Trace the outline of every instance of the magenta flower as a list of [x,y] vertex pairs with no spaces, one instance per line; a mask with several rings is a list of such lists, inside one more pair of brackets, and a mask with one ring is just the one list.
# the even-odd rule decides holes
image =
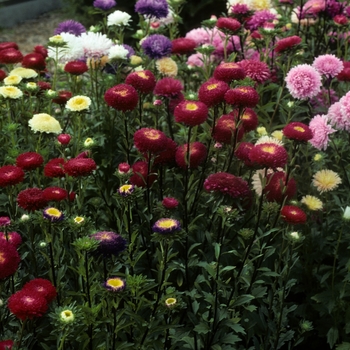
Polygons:
[[299,99],[304,100],[312,97],[316,95],[320,92],[321,86],[321,76],[319,72],[314,68],[310,65],[306,64],[302,64],[296,66],[289,71],[285,79],[287,84],[287,88],[292,96]]
[[309,141],[312,145],[313,146],[319,150],[326,150],[328,145],[329,139],[329,135],[335,132],[336,132],[336,130],[332,128],[332,126],[328,124],[329,120],[329,119],[327,115],[317,115],[313,117],[313,118],[310,122],[309,127],[311,130],[313,134],[313,138]]
[[315,59],[312,65],[319,73],[327,76],[334,77],[339,74],[342,70],[344,66],[342,61],[334,55],[330,54],[324,54],[326,55],[321,55],[316,58]]
[[271,22],[276,19],[276,15],[271,12],[268,10],[262,10],[260,11],[256,11],[252,16],[246,23],[247,28],[252,31],[256,30],[260,27],[261,27],[267,22]]

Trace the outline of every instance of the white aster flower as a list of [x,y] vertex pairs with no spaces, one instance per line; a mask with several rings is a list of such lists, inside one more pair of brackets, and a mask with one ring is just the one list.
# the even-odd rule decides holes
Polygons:
[[111,25],[119,26],[124,25],[124,26],[128,25],[130,20],[131,20],[131,16],[127,13],[122,11],[117,10],[107,16],[107,26],[113,26]]
[[82,34],[80,38],[83,54],[85,58],[100,58],[104,56],[108,55],[109,49],[113,46],[113,42],[104,34],[91,32],[87,32]]
[[283,142],[274,137],[269,136],[265,135],[266,136],[262,136],[256,141],[255,145],[267,143],[273,143],[280,146],[283,146]]
[[127,59],[127,54],[128,56],[129,52],[123,45],[114,45],[109,49],[108,56],[109,60],[122,59]]
[[23,96],[23,92],[18,88],[14,86],[10,85],[6,86],[1,86],[0,89],[0,96],[5,97],[3,98],[17,99],[22,97]]
[[35,78],[38,75],[36,71],[32,69],[21,67],[17,67],[9,72],[9,75],[18,75],[25,79]]
[[80,59],[84,57],[84,53],[81,41],[81,37],[68,33],[63,32],[60,35],[64,40],[66,44],[65,46],[56,48],[57,47],[50,47],[49,45],[48,52],[48,56],[51,58],[56,59],[57,49],[58,51],[58,60],[63,63]]
[[6,77],[3,81],[5,85],[17,85],[21,82],[22,78],[21,76],[17,75],[10,75]]

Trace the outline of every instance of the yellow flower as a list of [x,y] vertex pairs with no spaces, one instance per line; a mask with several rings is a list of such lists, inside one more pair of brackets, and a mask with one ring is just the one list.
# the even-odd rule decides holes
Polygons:
[[259,127],[256,129],[259,136],[267,135],[267,132],[265,127]]
[[271,9],[273,7],[270,0],[251,0],[250,5],[250,7],[251,9],[256,11],[265,10]]
[[74,322],[75,317],[73,312],[71,310],[67,309],[65,310],[63,310],[60,314],[60,319],[62,322],[67,324],[70,323]]
[[22,97],[23,96],[23,92],[18,88],[14,86],[8,85],[10,86],[1,86],[0,89],[0,95],[4,97],[4,98],[17,99]]
[[38,75],[36,71],[32,69],[22,67],[18,67],[10,71],[9,75],[18,75],[25,79],[35,78]]
[[318,153],[314,156],[314,161],[319,161],[323,158],[322,154]]
[[176,63],[172,58],[168,57],[164,57],[164,58],[159,59],[156,61],[156,65],[158,72],[166,76],[174,77],[177,75],[178,71],[178,67]]
[[321,170],[314,174],[312,183],[317,189],[320,193],[327,192],[336,189],[338,186],[342,181],[338,174],[337,173],[332,171],[333,170],[324,169],[326,170]]
[[84,222],[85,221],[84,217],[82,217],[78,216],[74,218],[74,222],[77,224],[80,224]]
[[53,117],[45,113],[41,113],[39,114],[35,114],[28,122],[29,125],[31,129],[35,132],[40,132],[53,133],[57,134],[61,133],[62,129],[58,121]]
[[65,43],[65,42],[62,36],[60,35],[55,35],[49,38],[49,44],[55,44],[53,45],[61,44]]
[[35,91],[39,90],[39,89],[38,85],[34,82],[28,82],[25,86],[28,91]]
[[279,130],[274,131],[271,135],[272,136],[277,139],[277,140],[282,141],[283,137],[283,132]]
[[133,56],[130,56],[130,64],[134,66],[140,65],[143,61],[141,57],[135,55],[131,55]]
[[65,107],[71,111],[80,111],[89,109],[89,107],[91,104],[91,100],[89,97],[83,96],[74,96],[68,100]]
[[177,301],[177,299],[175,298],[170,297],[172,298],[167,298],[165,301],[165,305],[170,308],[174,307],[176,305]]
[[321,200],[318,198],[314,196],[308,195],[302,197],[301,202],[307,206],[309,210],[314,210],[312,211],[320,210],[323,208],[323,204]]
[[5,85],[17,85],[21,82],[22,78],[21,76],[17,75],[10,75],[3,80],[3,81]]
[[84,146],[87,147],[92,147],[94,144],[95,143],[93,139],[91,138],[87,138],[84,142]]

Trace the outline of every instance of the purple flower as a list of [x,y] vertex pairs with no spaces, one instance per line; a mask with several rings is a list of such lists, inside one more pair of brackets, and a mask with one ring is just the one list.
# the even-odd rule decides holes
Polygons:
[[114,292],[120,292],[124,290],[126,286],[125,280],[122,279],[118,277],[110,277],[112,278],[108,278],[106,282],[102,285],[108,290]]
[[168,4],[166,0],[138,0],[135,5],[135,11],[138,13],[148,17],[154,17],[159,19],[162,18],[167,17],[168,13]]
[[110,9],[115,6],[117,4],[115,0],[96,0],[93,2],[93,6],[102,10],[106,11]]
[[326,3],[326,13],[332,18],[337,15],[343,14],[342,13],[344,9],[344,4],[339,2],[335,0],[327,0]]
[[313,145],[313,146],[319,150],[326,150],[328,146],[329,141],[329,137],[328,136],[333,133],[337,131],[336,130],[332,128],[332,126],[328,124],[330,118],[326,115],[317,115],[313,117],[313,118],[310,122],[309,127],[311,130],[313,134],[313,138],[308,141]]
[[153,232],[156,232],[162,234],[171,234],[182,229],[179,221],[171,218],[162,218],[155,222],[155,223],[152,227]]
[[313,63],[312,65],[319,73],[327,76],[334,77],[337,75],[343,70],[344,66],[342,61],[334,55],[332,54],[325,54],[319,56],[315,58]]
[[2,227],[9,226],[11,223],[11,219],[9,217],[5,216],[1,216],[0,219],[0,226]]
[[254,30],[259,29],[257,28],[262,27],[265,22],[269,22],[274,20],[276,19],[276,15],[272,13],[268,10],[263,10],[259,11],[256,11],[252,17],[247,21],[247,28],[251,30],[251,31]]
[[127,58],[130,58],[130,56],[135,55],[135,50],[130,46],[126,44],[122,44],[123,47],[127,50],[128,50],[129,53],[127,54]]
[[141,46],[143,50],[146,55],[153,59],[159,59],[171,54],[172,44],[170,39],[163,35],[155,34],[148,37],[142,42]]
[[80,36],[81,34],[86,32],[86,30],[84,26],[79,22],[72,20],[68,20],[61,22],[54,31],[54,34],[57,35],[63,33],[68,33],[72,34],[76,36]]
[[105,256],[117,255],[122,252],[126,249],[126,240],[120,235],[116,233],[107,231],[102,231],[91,235],[90,237],[95,239],[99,241],[99,246],[97,250],[97,251]]

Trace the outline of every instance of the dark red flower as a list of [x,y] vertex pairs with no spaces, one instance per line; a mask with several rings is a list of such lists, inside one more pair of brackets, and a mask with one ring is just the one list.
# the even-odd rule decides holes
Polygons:
[[296,46],[300,44],[302,40],[299,36],[294,35],[294,36],[287,37],[279,40],[276,44],[275,48],[275,52],[280,53],[281,53]]
[[126,248],[126,240],[119,234],[114,232],[106,231],[102,231],[91,235],[90,237],[98,241],[99,241],[98,252],[104,255],[105,256],[117,255],[124,251]]
[[[230,115],[224,115],[219,118],[216,123],[216,124],[213,129],[212,135],[214,140],[221,143],[227,144],[231,144],[237,128],[235,119],[236,119],[233,115],[229,114]],[[239,127],[237,135],[237,140],[235,141],[240,141],[242,138],[244,133],[244,129],[241,127]]]
[[208,177],[204,182],[204,189],[209,192],[220,192],[228,195],[234,198],[244,198],[249,196],[251,192],[247,182],[241,178],[225,172],[218,172],[220,173],[215,173],[208,176]]
[[60,187],[54,186],[50,187],[48,187],[43,190],[43,194],[44,198],[48,201],[60,201],[64,200],[68,198],[68,191]]
[[241,60],[238,64],[244,69],[246,76],[258,83],[263,83],[270,78],[271,74],[270,70],[268,66],[265,62],[263,62],[256,60],[250,59]]
[[45,165],[44,170],[44,175],[47,177],[54,177],[52,178],[60,177],[64,177],[65,175],[64,168],[65,160],[62,158],[56,158],[52,159]]
[[175,158],[176,162],[178,166],[185,169],[187,166],[192,169],[197,167],[203,163],[206,158],[207,154],[207,148],[203,143],[199,142],[190,143],[190,149],[188,153],[188,145],[186,144],[179,146],[176,151]]
[[293,178],[289,178],[287,186],[286,185],[286,176],[285,172],[281,171],[282,172],[278,172],[272,173],[267,175],[265,188],[263,190],[264,195],[265,193],[265,198],[269,201],[274,201],[281,202],[285,199],[289,200],[295,195],[297,190],[295,181]]
[[24,179],[25,174],[23,170],[20,167],[11,165],[6,165],[0,168],[0,187],[5,187],[18,184],[22,182]]
[[17,43],[13,42],[1,42],[0,45],[0,52],[1,50],[10,49],[10,48],[17,49],[17,51],[19,47],[18,47]]
[[212,78],[206,82],[201,85],[198,92],[198,97],[200,101],[204,103],[209,107],[216,105],[224,101],[224,96],[226,92],[229,88],[229,86],[226,82]]
[[340,26],[344,26],[348,24],[349,22],[348,18],[344,15],[340,14],[339,15],[335,15],[333,18],[334,23]]
[[[249,132],[256,129],[258,125],[259,121],[256,113],[253,109],[249,108],[245,108],[242,115],[240,117],[240,122],[245,132]],[[238,109],[233,111],[229,113],[234,116],[236,121],[237,120],[238,113]]]
[[254,163],[260,166],[268,168],[273,168],[282,167],[282,168],[286,165],[288,158],[288,154],[284,147],[274,143],[260,143],[262,144],[255,145],[249,154],[250,160]]
[[13,64],[18,63],[22,61],[23,57],[22,53],[18,50],[13,48],[9,48],[0,51],[0,63],[3,64]]
[[129,173],[131,167],[130,166],[128,163],[124,162],[125,163],[120,163],[118,166],[118,172],[121,174],[125,174]]
[[169,111],[172,115],[173,114],[176,107],[180,102],[184,101],[184,95],[181,93],[174,98],[170,98],[169,101]]
[[172,209],[176,208],[179,204],[178,200],[176,198],[170,197],[166,197],[162,200],[162,204],[164,208],[168,209]]
[[238,158],[236,159],[242,160],[245,164],[247,166],[252,166],[253,164],[250,159],[249,156],[249,154],[251,150],[254,146],[252,143],[246,142],[240,142],[238,146],[235,151],[234,155]]
[[165,97],[170,98],[174,98],[178,97],[183,89],[183,87],[182,83],[178,80],[170,77],[160,79],[157,83],[154,89],[154,94],[157,96]]
[[130,85],[134,87],[135,89],[141,93],[143,93],[148,94],[152,92],[156,84],[156,80],[153,73],[152,72],[148,70],[143,70],[145,71],[139,71],[130,73],[125,79],[125,83]]
[[90,158],[75,158],[68,160],[64,165],[64,171],[70,176],[77,177],[82,176],[86,176],[91,175],[91,174],[96,168],[96,164],[94,160]]
[[70,91],[62,90],[60,91],[58,91],[58,96],[52,99],[52,102],[61,105],[65,105],[68,100],[72,97],[72,93]]
[[225,101],[230,104],[235,106],[242,107],[246,107],[253,108],[258,104],[259,100],[259,95],[256,90],[252,87],[248,86],[242,86],[233,89],[229,89],[225,94]]
[[151,186],[156,179],[157,177],[158,176],[154,173],[150,172],[150,174],[148,174],[148,163],[145,161],[138,161],[132,165],[132,171],[133,175],[130,178],[130,183],[136,186],[141,187],[146,187],[146,185]]
[[138,103],[138,94],[136,90],[133,86],[126,84],[119,84],[107,90],[104,96],[106,103],[111,107],[117,110],[126,111],[135,109]]
[[22,320],[35,318],[36,317],[40,317],[44,315],[47,311],[48,307],[47,302],[45,298],[39,294],[35,293],[29,293],[23,290],[21,290],[11,295],[8,301],[8,307],[11,312],[18,318]]
[[18,194],[17,199],[18,206],[25,210],[29,211],[33,211],[37,210],[42,209],[47,206],[48,202],[44,197],[43,192],[41,189],[37,188],[29,188],[27,189],[22,191]]
[[214,73],[214,78],[220,80],[230,83],[233,80],[239,80],[244,79],[246,75],[245,74],[244,70],[240,67],[240,65],[234,62],[224,62],[226,63],[222,63],[215,68]]
[[0,242],[0,280],[8,277],[12,275],[17,271],[20,261],[21,260],[16,248],[14,245],[6,240],[1,239]]
[[46,64],[45,59],[40,53],[29,53],[23,57],[22,64],[23,67],[32,69],[37,70],[43,70],[46,68]]
[[65,64],[64,69],[67,73],[74,75],[81,75],[86,72],[87,72],[89,68],[88,67],[86,63],[82,61],[72,61]]
[[48,56],[48,51],[45,47],[41,45],[38,45],[34,47],[34,52],[40,54],[46,59]]
[[30,171],[35,169],[39,167],[43,164],[44,160],[42,156],[38,153],[34,152],[27,152],[19,155],[16,159],[16,165],[24,170]]
[[147,153],[149,152],[154,153],[158,153],[164,149],[164,145],[166,141],[166,135],[161,131],[156,129],[150,128],[141,128],[134,133],[134,144],[137,149],[142,153]]
[[348,61],[343,61],[343,70],[335,77],[340,81],[350,81],[350,62]]
[[0,82],[1,82],[6,78],[7,74],[4,70],[0,69]]
[[173,39],[172,42],[172,54],[187,54],[191,52],[196,48],[197,44],[194,40],[187,38],[179,37],[181,38]]
[[65,145],[65,146],[69,144],[71,139],[71,136],[68,134],[61,134],[57,136],[57,140],[61,145]]
[[237,20],[233,18],[227,17],[219,17],[216,23],[216,27],[220,29],[225,29],[231,32],[236,32],[240,29],[241,25],[241,23]]
[[42,81],[38,81],[37,84],[39,87],[40,91],[50,90],[51,88],[51,84],[48,82]]
[[175,121],[179,123],[183,123],[188,126],[196,126],[201,124],[208,119],[208,108],[206,104],[202,102],[198,101],[186,101],[181,102],[175,107],[174,112]]
[[18,247],[22,242],[22,238],[19,233],[15,232],[7,232],[7,234],[3,233],[5,232],[0,232],[0,241],[7,241],[10,243],[17,249]]
[[28,282],[23,286],[22,291],[24,291],[28,293],[29,294],[39,295],[45,298],[48,304],[49,303],[50,303],[56,298],[57,294],[56,288],[54,286],[49,280],[41,278],[36,278]]
[[171,139],[172,138],[167,138],[164,144],[163,145],[163,150],[157,154],[156,159],[155,157],[153,165],[162,165],[166,164],[171,165],[169,166],[175,165],[175,155],[177,146],[176,142]]
[[12,340],[2,340],[4,341],[0,341],[0,350],[11,350],[14,344],[14,341]]
[[292,122],[285,126],[282,131],[285,137],[292,140],[300,141],[304,141],[306,142],[313,138],[313,134],[311,130],[307,125],[300,122]]
[[283,220],[290,224],[303,224],[307,221],[307,217],[304,211],[298,207],[293,205],[284,205],[280,213]]

